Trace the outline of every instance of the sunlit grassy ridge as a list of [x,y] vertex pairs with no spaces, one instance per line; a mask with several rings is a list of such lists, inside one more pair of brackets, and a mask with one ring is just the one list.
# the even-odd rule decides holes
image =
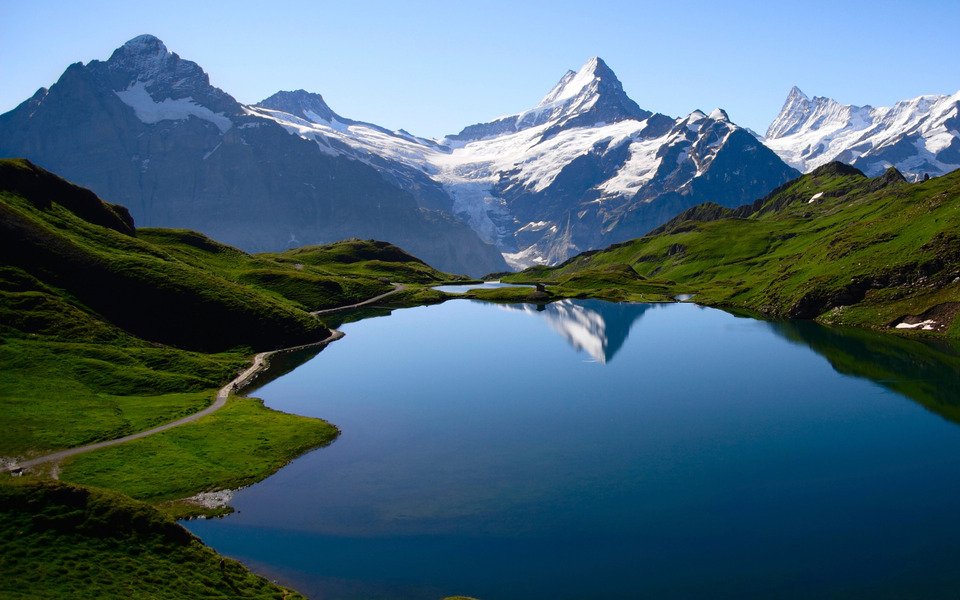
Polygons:
[[[936,330],[951,337],[960,337],[960,329],[955,318],[960,300],[960,171],[918,184],[908,184],[894,171],[870,180],[852,168],[835,162],[789,183],[753,204],[735,210],[707,204],[687,211],[648,236],[596,252],[585,253],[555,268],[537,267],[503,279],[514,281],[540,281],[556,284],[555,295],[570,294],[572,282],[586,282],[600,290],[626,286],[607,282],[609,270],[627,282],[635,274],[639,281],[660,282],[670,291],[695,294],[697,303],[747,309],[769,316],[812,319],[830,323],[889,329],[906,318],[910,321],[934,320]],[[637,295],[627,293],[624,298],[638,300]]]

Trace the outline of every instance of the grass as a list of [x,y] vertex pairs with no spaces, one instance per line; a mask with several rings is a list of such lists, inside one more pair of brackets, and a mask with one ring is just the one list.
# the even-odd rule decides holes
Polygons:
[[131,434],[194,413],[212,403],[217,389],[248,361],[243,354],[200,354],[168,348],[126,346],[9,338],[0,343],[0,389],[0,410],[3,414],[3,434],[0,438],[0,456],[33,456]]
[[[393,290],[392,281],[408,284],[409,289],[388,299],[391,307],[442,301],[445,297],[428,286],[461,279],[438,271],[390,244],[357,240],[272,254],[250,255],[188,230],[135,229],[127,212],[22,160],[0,160],[0,410],[3,414],[0,457],[28,457],[130,434],[191,414],[210,404],[216,391],[247,365],[252,352],[318,341],[329,333],[308,311],[350,304]],[[241,487],[263,479],[303,452],[330,443],[339,432],[327,422],[269,410],[257,399],[231,398],[223,409],[203,419],[143,439],[73,457],[59,465],[62,481],[96,488],[0,475],[0,594],[5,598],[285,598],[298,596],[250,573],[238,563],[221,558],[168,518],[220,514],[222,509],[204,509],[183,499],[200,492]]]
[[145,503],[134,501],[118,493],[29,478],[2,477],[0,481],[0,582],[0,597],[11,600],[26,599],[112,599],[149,598],[153,599],[216,598],[296,599],[302,597],[248,571],[236,561],[222,558],[171,519]]
[[337,436],[339,430],[324,421],[266,409],[259,399],[232,397],[223,409],[197,422],[184,425],[141,439],[75,456],[62,462],[60,479],[69,482],[117,490],[134,498],[155,503],[191,496],[199,492],[243,487],[268,476],[305,451],[327,444]]

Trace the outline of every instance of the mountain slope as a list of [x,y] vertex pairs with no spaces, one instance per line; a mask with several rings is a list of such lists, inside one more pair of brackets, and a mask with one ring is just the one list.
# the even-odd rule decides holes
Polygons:
[[[0,263],[5,269],[5,292],[10,294],[8,306],[39,293],[49,301],[59,301],[147,340],[189,349],[222,350],[238,346],[269,348],[321,340],[330,333],[309,314],[249,288],[175,258],[161,248],[138,238],[124,209],[100,201],[94,195],[24,161],[3,160],[0,166]],[[19,324],[32,333],[42,333],[48,326],[42,322],[27,323],[21,311],[4,312],[3,325]]]
[[873,179],[842,163],[830,163],[784,186],[752,204],[735,209],[706,204],[687,211],[644,238],[579,256],[558,267],[518,274],[517,280],[532,278],[563,282],[564,278],[609,266],[629,266],[638,277],[673,281],[678,292],[694,292],[698,303],[746,309],[776,317],[815,319],[829,323],[866,326],[882,330],[925,331],[960,338],[960,237],[960,171],[911,185],[895,170]]
[[307,244],[327,243],[350,237],[385,239],[403,246],[443,270],[479,274],[504,267],[503,260],[492,246],[482,243],[472,230],[446,215],[420,207],[412,195],[389,182],[366,163],[322,151],[318,145],[289,135],[273,121],[262,118],[210,84],[207,76],[197,64],[179,58],[152,36],[139,36],[115,51],[108,61],[72,64],[50,90],[42,90],[12,111],[0,116],[0,156],[27,158],[89,188],[105,199],[125,204],[140,225],[197,229],[222,241],[252,251],[280,250]]
[[771,124],[763,141],[790,165],[806,173],[830,161],[840,161],[855,166],[869,176],[878,176],[892,166],[912,180],[942,175],[960,167],[960,92],[951,96],[924,96],[899,102],[892,107],[881,107],[842,105],[829,98],[821,97],[809,98],[795,86],[790,92],[779,115]]

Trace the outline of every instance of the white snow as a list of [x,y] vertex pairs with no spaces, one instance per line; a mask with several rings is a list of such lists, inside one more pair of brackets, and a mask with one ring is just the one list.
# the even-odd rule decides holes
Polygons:
[[913,324],[902,322],[897,324],[895,328],[900,329],[911,329],[934,330],[939,324],[934,320],[926,320],[921,322]]
[[546,221],[541,221],[537,222],[531,222],[517,230],[520,231],[527,231],[531,232],[540,231],[549,227],[550,227],[550,222]]
[[208,108],[196,103],[190,97],[173,100],[169,98],[157,103],[146,90],[147,82],[137,81],[125,90],[115,92],[121,101],[133,108],[138,119],[147,124],[154,124],[164,120],[184,120],[192,116],[211,122],[223,133],[230,129],[234,123],[222,113],[215,113]]
[[813,203],[817,200],[823,196],[823,192],[818,192],[812,196],[808,202],[808,204]]
[[[783,109],[768,130],[764,143],[790,165],[806,173],[832,160],[843,160],[848,163],[861,158],[860,164],[869,164],[870,157],[904,139],[915,138],[916,154],[893,165],[906,175],[921,175],[920,170],[939,176],[954,169],[959,165],[942,163],[934,156],[960,136],[960,132],[948,128],[945,122],[960,111],[960,92],[951,96],[923,96],[899,102],[892,107],[881,107],[842,105],[831,99],[819,97],[811,99],[792,93]],[[877,163],[866,173],[869,177],[879,175],[890,163]]]
[[541,254],[534,244],[520,251],[513,253],[503,252],[502,255],[510,268],[518,271],[536,265],[545,265],[549,262],[546,257]]

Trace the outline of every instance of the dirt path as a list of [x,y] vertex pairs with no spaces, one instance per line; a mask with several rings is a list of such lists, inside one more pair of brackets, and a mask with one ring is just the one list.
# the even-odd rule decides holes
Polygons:
[[393,283],[394,289],[388,292],[358,303],[329,309],[325,309],[311,312],[310,314],[316,316],[357,308],[374,303],[384,298],[407,289],[405,285],[397,283]]
[[206,408],[194,414],[165,424],[154,428],[123,437],[65,450],[20,462],[6,465],[2,470],[14,472],[27,469],[47,462],[57,462],[74,455],[143,438],[184,424],[194,422],[217,411],[225,405],[231,392],[244,386],[265,367],[270,356],[277,353],[314,347],[322,347],[343,337],[344,333],[332,329],[332,335],[320,342],[265,352],[258,353],[253,359],[253,363],[233,380],[218,391],[214,402]]

